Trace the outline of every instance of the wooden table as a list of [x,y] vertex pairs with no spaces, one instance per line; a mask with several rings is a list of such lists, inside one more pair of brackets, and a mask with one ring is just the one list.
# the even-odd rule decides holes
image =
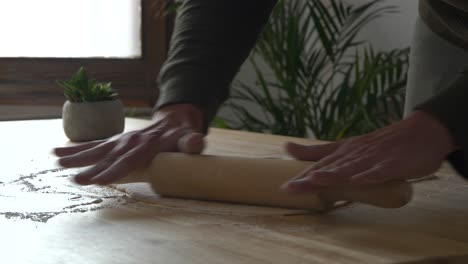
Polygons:
[[[0,122],[0,163],[2,167],[0,178],[0,259],[2,263],[227,263],[399,263],[439,256],[456,256],[468,253],[468,185],[449,170],[444,170],[437,174],[440,179],[417,183],[414,200],[408,206],[395,210],[380,209],[362,205],[351,205],[327,214],[305,213],[295,215],[268,213],[261,209],[248,211],[253,213],[236,213],[236,205],[203,203],[205,210],[194,210],[146,203],[132,199],[125,193],[106,187],[78,187],[68,180],[76,171],[59,169],[55,164],[55,158],[49,153],[52,147],[66,145],[67,141],[63,133],[60,120],[34,121]],[[208,139],[208,153],[215,154],[259,156],[275,156],[282,155],[281,145],[289,138],[213,129]],[[127,130],[145,126],[148,121],[133,119],[127,119]],[[220,208],[225,210],[210,210],[210,206]],[[314,143],[306,140],[294,139],[299,142]],[[459,259],[460,263],[468,263],[466,259]]]

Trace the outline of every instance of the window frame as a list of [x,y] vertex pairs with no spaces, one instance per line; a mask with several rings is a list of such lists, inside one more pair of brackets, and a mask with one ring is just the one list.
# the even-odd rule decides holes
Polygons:
[[21,57],[11,58],[0,57],[0,104],[9,105],[61,105],[65,100],[62,89],[54,82],[59,79],[67,79],[82,66],[86,67],[90,77],[102,81],[111,81],[114,87],[119,93],[119,97],[128,107],[152,107],[158,98],[157,76],[167,54],[170,27],[172,27],[169,16],[158,15],[161,4],[159,0],[141,0],[141,17],[142,21],[141,28],[141,57],[137,58],[25,58]]

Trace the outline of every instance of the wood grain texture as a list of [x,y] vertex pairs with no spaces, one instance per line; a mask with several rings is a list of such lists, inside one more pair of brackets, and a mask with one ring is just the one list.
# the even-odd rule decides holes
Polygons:
[[464,264],[468,263],[468,255],[463,255],[459,256],[439,257],[434,258],[430,258],[421,260],[406,262],[403,264]]
[[[205,203],[201,206],[182,207],[174,205],[174,201],[153,204],[137,201],[114,189],[98,187],[79,187],[69,182],[69,178],[76,170],[57,170],[49,152],[52,147],[69,144],[63,134],[60,120],[44,120],[40,121],[0,122],[0,157],[2,164],[0,183],[0,235],[1,261],[7,263],[253,263],[400,263],[426,260],[437,257],[465,255],[468,251],[468,184],[449,169],[443,168],[438,174],[438,180],[424,181],[416,184],[414,200],[402,209],[389,210],[354,204],[327,214],[301,212],[297,214],[269,213],[262,212],[257,214],[252,208],[248,213],[228,214],[232,205],[226,204],[215,204]],[[314,144],[318,142],[308,140],[213,129],[209,137],[206,153],[224,155],[237,155],[253,157],[283,156],[282,144],[289,140],[301,143]],[[147,126],[148,121],[127,119],[127,130]],[[424,263],[465,263],[461,262],[419,262]]]

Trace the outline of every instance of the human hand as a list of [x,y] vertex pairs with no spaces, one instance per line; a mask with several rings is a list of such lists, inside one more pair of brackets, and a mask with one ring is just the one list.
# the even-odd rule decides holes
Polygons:
[[153,118],[153,124],[143,129],[126,133],[107,140],[97,141],[73,146],[53,149],[55,153],[59,158],[58,162],[62,167],[70,168],[92,166],[74,176],[75,182],[82,185],[96,184],[103,185],[109,184],[121,179],[136,169],[148,166],[154,156],[160,152],[172,152],[179,151],[190,154],[201,153],[204,147],[204,137],[202,133],[203,115],[200,109],[190,104],[178,104],[165,107],[158,111]]
[[436,171],[449,153],[455,150],[456,146],[449,132],[442,124],[427,113],[417,111],[405,120],[399,122],[368,134],[331,143],[311,146],[304,146],[289,142],[286,146],[287,152],[293,157],[300,160],[319,161],[286,183],[281,187],[286,191],[294,193],[300,193],[313,191],[319,188],[352,185],[368,185],[381,183],[394,180],[403,180],[419,178],[430,174]]

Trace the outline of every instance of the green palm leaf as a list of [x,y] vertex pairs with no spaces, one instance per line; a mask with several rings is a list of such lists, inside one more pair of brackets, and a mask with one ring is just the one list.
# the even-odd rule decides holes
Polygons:
[[[325,3],[320,0],[301,1],[297,0],[279,1],[250,58],[256,74],[256,84],[250,85],[239,82],[234,83],[233,95],[226,105],[237,118],[238,122],[228,122],[227,126],[262,132],[303,137],[313,135],[320,139],[333,140],[365,133],[386,125],[401,117],[408,64],[408,49],[399,49],[387,52],[375,52],[367,42],[357,39],[363,27],[384,15],[395,13],[396,7],[383,4],[384,0],[370,1],[360,5],[351,5],[339,0],[330,0]],[[249,104],[261,111],[251,111]],[[266,64],[267,68],[259,66]]]

